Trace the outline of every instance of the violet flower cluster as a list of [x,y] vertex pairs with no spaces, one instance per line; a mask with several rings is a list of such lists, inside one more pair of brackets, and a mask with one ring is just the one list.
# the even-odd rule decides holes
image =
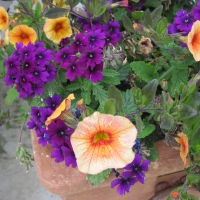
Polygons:
[[29,97],[32,98],[36,95],[40,95],[44,93],[43,89],[46,83],[51,81],[56,78],[56,68],[50,63],[53,58],[52,51],[45,48],[43,42],[37,42],[34,44],[29,43],[27,46],[23,46],[23,43],[16,44],[16,49],[10,57],[5,61],[5,64],[7,69],[6,74],[4,80],[7,86],[12,86],[16,85],[16,89],[19,93],[19,98],[25,98]]
[[116,21],[109,21],[107,24],[103,25],[98,21],[92,21],[92,27],[90,21],[80,18],[79,17],[78,21],[84,33],[76,34],[75,38],[71,44],[69,44],[69,39],[66,38],[60,42],[60,49],[55,55],[55,62],[60,64],[61,68],[66,69],[66,78],[69,78],[70,81],[72,81],[76,78],[83,76],[88,80],[91,80],[94,84],[103,79],[102,73],[103,69],[103,49],[108,47],[108,43],[114,45],[119,41],[123,34],[119,30],[120,24]]
[[39,138],[38,143],[42,145],[43,146],[47,146],[45,145],[50,144],[53,149],[51,154],[51,158],[55,158],[55,162],[57,162],[57,163],[65,161],[66,166],[70,166],[71,165],[74,169],[77,165],[76,160],[72,146],[70,141],[70,137],[74,130],[66,125],[62,120],[58,119],[53,121],[48,127],[48,129],[46,129],[45,122],[47,119],[61,103],[62,99],[61,97],[55,94],[54,94],[52,98],[50,97],[44,100],[44,101],[46,105],[47,106],[38,108],[39,107],[33,107],[32,106],[30,115],[31,115],[30,121],[27,124],[29,129],[35,129],[36,133]]
[[191,12],[188,13],[186,10],[182,9],[176,13],[176,17],[174,19],[173,23],[169,25],[168,26],[168,34],[172,34],[179,33],[184,36],[188,35],[188,34],[191,30],[191,28],[193,24],[196,20],[200,20],[200,1],[198,1],[197,5],[193,8]]
[[124,172],[120,175],[118,175],[120,174],[115,172],[117,177],[117,179],[113,180],[111,183],[111,188],[114,188],[116,185],[118,194],[123,195],[125,195],[126,192],[130,192],[130,188],[136,183],[139,182],[143,184],[144,184],[145,176],[144,172],[146,172],[148,171],[148,167],[151,161],[147,160],[142,161],[142,157],[140,154],[136,154],[134,160],[129,164],[124,167]]

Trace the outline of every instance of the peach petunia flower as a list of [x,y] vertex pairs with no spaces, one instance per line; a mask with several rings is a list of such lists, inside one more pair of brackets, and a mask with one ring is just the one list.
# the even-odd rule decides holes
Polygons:
[[175,139],[180,145],[180,156],[184,163],[184,166],[186,166],[186,158],[188,154],[189,151],[188,138],[183,132],[179,132],[181,133],[178,133],[179,138],[175,138]]
[[4,7],[0,6],[0,31],[6,31],[8,27],[9,19],[8,13],[7,12]]
[[195,60],[196,61],[200,61],[200,52],[199,54],[200,50],[200,21],[198,20],[193,24],[192,28],[187,37],[187,44],[190,52],[192,53]]
[[72,35],[72,30],[70,24],[70,20],[66,17],[60,17],[62,18],[50,19],[46,19],[46,23],[44,24],[44,28],[43,28],[47,38],[57,44],[64,38],[69,37]]
[[84,173],[92,174],[96,174],[101,172],[109,168],[122,168],[131,162],[132,162],[135,156],[134,152],[132,151],[132,147],[136,138],[137,134],[137,130],[133,124],[127,118],[120,116],[115,116],[107,114],[103,114],[98,112],[94,112],[91,116],[84,118],[78,125],[71,137],[71,141],[72,145],[77,161],[77,165],[79,170]]
[[170,194],[171,197],[177,199],[179,198],[179,191],[175,190],[176,191],[172,191]]
[[34,43],[36,41],[37,37],[37,35],[34,29],[30,27],[29,27],[26,25],[17,25],[19,26],[15,26],[10,32],[9,30],[9,40],[11,44],[16,45],[14,44],[22,42],[25,46],[26,45],[29,43]]
[[69,110],[71,106],[71,100],[75,99],[74,94],[70,94],[67,98],[64,99],[61,103],[51,115],[52,116],[49,116],[45,122],[45,124],[47,127],[50,123],[51,125],[51,122],[58,118],[60,119],[64,119],[63,118],[62,114]]

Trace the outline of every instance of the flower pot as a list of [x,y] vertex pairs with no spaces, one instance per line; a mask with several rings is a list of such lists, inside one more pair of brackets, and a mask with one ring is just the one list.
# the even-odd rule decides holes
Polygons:
[[111,181],[115,179],[114,173],[111,173],[109,177],[102,183],[98,187],[93,187],[89,185],[86,179],[86,175],[80,172],[79,172],[77,168],[66,167],[64,162],[60,163],[55,163],[54,159],[50,158],[51,148],[49,145],[42,147],[39,143],[35,132],[32,130],[32,140],[34,155],[35,162],[37,169],[38,174],[40,181],[45,188],[49,191],[60,196],[64,200],[81,200],[85,199],[90,200],[96,199],[95,200],[105,199],[108,200],[112,199],[119,200],[123,199],[132,200],[148,200],[155,195],[155,193],[165,188],[172,186],[176,186],[180,185],[183,181],[182,181],[186,174],[183,167],[183,163],[179,155],[179,151],[172,149],[166,145],[163,141],[156,142],[155,146],[158,150],[159,156],[159,160],[150,164],[149,170],[146,174],[145,184],[137,183],[132,187],[130,192],[123,197],[117,194],[116,188],[112,189],[111,190],[110,185]]

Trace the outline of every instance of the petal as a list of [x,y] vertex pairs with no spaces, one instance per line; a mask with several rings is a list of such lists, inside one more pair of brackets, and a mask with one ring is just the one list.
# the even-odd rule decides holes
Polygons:
[[143,171],[148,171],[148,166],[150,163],[150,161],[148,160],[146,160],[141,164],[140,169]]
[[116,179],[112,181],[111,184],[111,188],[115,188],[114,187],[122,182],[122,179]]
[[136,174],[136,176],[138,180],[139,181],[143,184],[144,184],[145,174],[141,171],[138,170]]

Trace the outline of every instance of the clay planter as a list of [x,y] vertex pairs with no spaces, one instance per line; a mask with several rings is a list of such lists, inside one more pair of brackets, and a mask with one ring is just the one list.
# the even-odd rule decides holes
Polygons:
[[[86,175],[78,171],[77,168],[66,167],[64,162],[60,163],[55,163],[54,159],[50,158],[51,148],[50,146],[43,147],[39,144],[37,140],[36,133],[32,130],[32,140],[35,162],[37,169],[38,174],[40,181],[45,188],[49,191],[60,196],[64,200],[85,200],[83,199],[92,200],[100,200],[104,199],[109,200],[148,200],[152,197],[158,192],[165,188],[179,186],[183,181],[185,174],[182,161],[179,155],[179,151],[170,148],[162,141],[154,143],[158,150],[159,156],[159,161],[150,164],[150,168],[146,175],[145,184],[137,183],[132,187],[130,192],[123,196],[118,195],[115,188],[111,190],[110,185],[111,181],[115,179],[114,173],[111,173],[108,179],[107,179],[97,187],[93,187],[89,185],[86,179]],[[161,194],[160,199],[166,196],[168,194]]]

